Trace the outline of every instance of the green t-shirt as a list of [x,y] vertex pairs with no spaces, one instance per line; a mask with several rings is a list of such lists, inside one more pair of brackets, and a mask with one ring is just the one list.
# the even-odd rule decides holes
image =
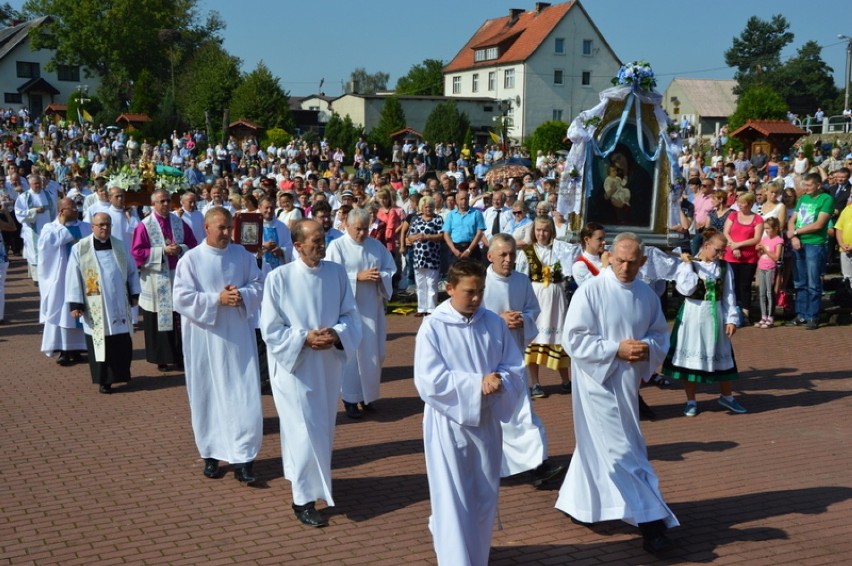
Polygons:
[[[818,221],[817,220],[819,213],[826,213],[830,218],[834,211],[834,199],[827,193],[821,191],[817,194],[811,195],[805,194],[798,201],[796,205],[796,210],[797,216],[795,224],[795,230]],[[799,237],[801,244],[816,245],[827,243],[828,223],[827,223],[820,231],[800,235]]]

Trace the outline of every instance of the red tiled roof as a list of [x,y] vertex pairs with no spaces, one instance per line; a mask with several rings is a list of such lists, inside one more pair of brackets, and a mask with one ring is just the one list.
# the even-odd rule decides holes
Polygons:
[[146,122],[150,122],[151,118],[146,114],[141,114],[123,113],[116,118],[115,122],[117,123],[123,121],[130,123]]
[[[565,3],[546,7],[539,11],[533,10],[521,13],[514,24],[510,24],[510,16],[487,20],[476,32],[454,58],[444,69],[445,73],[478,67],[485,67],[525,61],[534,53],[548,35],[576,2]],[[500,56],[496,59],[474,62],[474,50],[500,45]]]
[[253,129],[258,130],[263,129],[261,126],[246,119],[241,118],[229,124],[229,128],[233,128],[239,126],[244,126]]
[[807,135],[808,132],[798,127],[786,120],[750,120],[731,134],[731,136],[736,136],[748,129],[752,129],[765,136],[774,135],[787,135],[800,136]]
[[52,113],[67,112],[68,106],[67,104],[57,103],[51,103],[43,110],[47,114]]

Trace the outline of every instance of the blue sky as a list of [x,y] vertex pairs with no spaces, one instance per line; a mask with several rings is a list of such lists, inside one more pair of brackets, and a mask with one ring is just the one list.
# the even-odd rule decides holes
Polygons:
[[[417,1],[395,0],[250,0],[199,0],[200,11],[217,10],[227,24],[224,34],[226,49],[243,60],[243,70],[251,71],[261,59],[281,81],[281,85],[293,95],[315,94],[324,78],[323,92],[331,96],[339,95],[352,70],[358,67],[390,73],[389,88],[414,65],[428,58],[449,61],[485,19],[504,16],[510,8],[534,9],[535,0],[433,0]],[[782,13],[790,22],[795,41],[782,55],[786,58],[795,54],[796,47],[811,39],[823,46],[822,58],[834,69],[835,84],[842,85],[845,71],[846,41],[837,39],[838,34],[852,35],[852,2],[848,0],[823,0],[816,2],[797,0],[717,0],[700,4],[692,0],[584,0],[583,5],[621,61],[647,59],[656,71],[661,92],[673,77],[706,78],[732,78],[733,70],[726,67],[723,54],[753,14],[768,20],[774,13]],[[20,0],[11,2],[13,6],[23,4]]]

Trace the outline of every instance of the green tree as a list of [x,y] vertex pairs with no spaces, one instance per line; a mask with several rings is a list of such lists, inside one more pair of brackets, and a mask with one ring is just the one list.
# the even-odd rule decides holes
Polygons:
[[9,2],[0,5],[0,27],[11,26],[24,19],[23,15],[12,7]]
[[342,117],[336,113],[332,114],[325,126],[325,137],[329,145],[332,149],[341,147],[346,155],[346,161],[351,162],[355,144],[363,133],[362,128],[354,124],[349,115]]
[[467,114],[459,111],[455,101],[450,100],[437,105],[429,115],[426,121],[423,135],[430,143],[451,142],[459,146],[463,144],[465,132],[470,128],[470,122]]
[[536,128],[536,129],[528,139],[526,143],[530,153],[534,160],[539,150],[543,151],[545,154],[551,151],[555,151],[568,148],[568,144],[565,140],[568,124],[560,120],[546,121]]
[[798,108],[806,108],[813,112],[819,106],[825,108],[831,106],[837,97],[838,92],[833,79],[833,69],[827,65],[821,56],[821,47],[814,41],[808,41],[798,48],[796,55],[789,60],[776,72],[773,83],[779,94],[787,101],[788,105]]
[[72,93],[69,97],[67,103],[68,108],[66,113],[67,119],[71,122],[78,122],[80,116],[82,116],[82,110],[84,110],[93,118],[102,111],[103,107],[99,99],[95,96],[78,90]]
[[281,128],[291,132],[295,126],[288,105],[289,95],[281,88],[278,77],[274,77],[266,65],[260,60],[255,70],[245,76],[242,82],[233,92],[230,108],[230,113],[232,120],[243,118],[253,121],[265,128]]
[[395,88],[395,92],[400,95],[412,95],[439,96],[443,95],[443,68],[445,64],[442,60],[426,59],[421,63],[413,65],[410,69],[407,74],[399,78]]
[[389,74],[384,72],[368,73],[365,68],[360,67],[351,72],[350,79],[350,83],[346,85],[345,90],[347,94],[357,93],[358,94],[374,94],[379,91],[387,90],[387,83],[389,79]]
[[205,41],[183,68],[177,83],[176,98],[183,117],[189,125],[196,127],[205,126],[210,140],[218,139],[219,127],[223,113],[229,106],[234,91],[239,85],[242,79],[239,69],[241,64],[240,59],[229,54],[223,48],[218,40]]
[[369,142],[380,146],[381,148],[386,149],[392,145],[391,134],[406,127],[406,118],[399,100],[396,96],[390,96],[384,102],[381,113],[379,123],[371,131],[369,135]]
[[162,84],[169,84],[181,57],[188,55],[203,37],[214,35],[221,29],[221,20],[213,13],[203,25],[197,22],[198,0],[145,0],[142,4],[137,0],[26,0],[23,10],[28,17],[52,16],[32,34],[34,48],[54,49],[54,55],[47,67],[52,70],[58,64],[83,65],[87,72],[97,75],[101,82],[100,92],[105,108],[115,113],[125,111],[134,91],[140,91],[134,84],[145,69],[151,74],[158,93],[163,90]]
[[748,21],[745,28],[739,37],[735,37],[731,48],[724,53],[726,65],[738,68],[734,76],[738,83],[734,90],[734,94],[741,95],[753,84],[774,84],[772,76],[781,66],[781,50],[793,41],[794,35],[789,31],[789,23],[783,15],[776,14],[768,22],[753,15]]
[[787,102],[772,87],[765,85],[754,85],[738,98],[736,110],[728,121],[728,128],[732,132],[742,126],[749,120],[785,119],[787,111]]

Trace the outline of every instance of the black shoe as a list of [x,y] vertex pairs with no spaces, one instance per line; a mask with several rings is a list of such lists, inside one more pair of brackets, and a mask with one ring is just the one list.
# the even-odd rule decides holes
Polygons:
[[61,366],[69,366],[73,364],[73,361],[71,357],[68,353],[63,351],[62,351],[55,362]]
[[663,534],[653,538],[643,540],[643,549],[648,552],[655,555],[664,554],[673,549],[675,545],[674,543],[670,538]]
[[640,395],[639,398],[639,409],[640,417],[651,421],[655,420],[656,416],[655,412],[650,408]]
[[238,465],[235,470],[235,478],[242,484],[250,486],[257,482],[257,478],[253,475],[252,470],[252,463],[250,462],[240,465]]
[[360,405],[361,410],[367,412],[375,412],[375,407],[371,404],[373,403],[367,403],[361,402]]
[[807,325],[807,321],[801,318],[794,318],[784,323],[784,326],[791,327],[803,327]]
[[218,460],[214,458],[205,458],[205,466],[203,472],[204,476],[208,478],[213,479],[218,476],[219,464]]
[[362,419],[362,414],[359,408],[357,403],[349,403],[344,401],[344,405],[347,416],[352,419]]
[[564,470],[564,466],[552,464],[549,460],[546,460],[532,472],[533,480],[532,482],[533,486],[538,487],[556,477]]
[[111,385],[101,385],[99,388],[99,393],[104,394],[112,394]]
[[327,521],[315,507],[315,503],[310,503],[302,506],[294,505],[292,506],[295,514],[299,521],[305,525],[315,527],[323,527],[327,525]]
[[170,371],[169,365],[167,364],[158,364],[157,367],[158,371],[162,372],[166,372]]

